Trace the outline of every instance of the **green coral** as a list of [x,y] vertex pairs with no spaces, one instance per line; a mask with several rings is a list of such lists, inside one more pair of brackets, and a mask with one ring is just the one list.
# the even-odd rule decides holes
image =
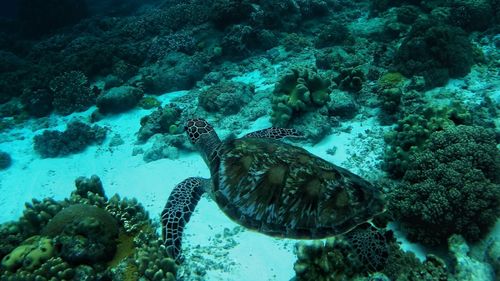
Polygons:
[[433,132],[425,142],[421,151],[412,151],[408,157],[407,170],[403,178],[403,183],[391,192],[389,203],[389,209],[395,220],[399,222],[408,235],[410,239],[431,245],[437,245],[445,242],[448,237],[453,234],[459,234],[463,236],[469,241],[476,241],[484,236],[496,221],[500,213],[500,182],[498,174],[500,167],[500,153],[497,149],[494,132],[477,126],[467,126],[461,125],[448,127],[441,131]]
[[378,81],[378,86],[382,88],[388,88],[399,87],[404,82],[406,78],[399,72],[387,72],[380,77]]
[[271,122],[276,126],[285,127],[298,115],[304,112],[313,110],[327,104],[330,99],[330,81],[320,76],[316,70],[302,68],[298,69],[290,69],[285,75],[280,78],[275,87],[272,100],[272,109]]
[[341,68],[339,74],[333,79],[341,90],[352,92],[358,92],[362,90],[364,79],[365,81],[365,76],[361,68],[357,67],[345,67]]
[[139,106],[144,109],[149,109],[156,108],[160,106],[161,106],[161,102],[156,98],[152,96],[144,96],[139,102]]
[[[168,133],[175,134],[179,133],[180,121],[181,114],[182,112],[181,108],[174,104],[170,103],[163,107],[159,107],[153,112],[149,115],[144,117],[140,120],[141,126],[138,133],[138,140],[141,142],[146,142],[149,138],[155,134],[162,133],[160,134]],[[172,127],[173,124],[177,127]]]
[[431,133],[442,130],[450,126],[464,124],[471,124],[472,120],[470,113],[464,107],[459,104],[453,104],[447,107],[442,107],[436,108],[428,106],[422,109],[420,113],[412,113],[408,114],[398,121],[395,129],[385,135],[385,141],[388,145],[384,157],[383,169],[393,178],[399,179],[404,175],[409,163],[409,155],[413,152],[420,150],[425,141],[428,139]]
[[5,256],[2,260],[2,266],[8,270],[15,271],[21,267],[26,270],[31,271],[47,260],[53,256],[55,252],[53,244],[51,239],[46,237],[38,236],[38,235],[29,238],[23,242],[10,253]]

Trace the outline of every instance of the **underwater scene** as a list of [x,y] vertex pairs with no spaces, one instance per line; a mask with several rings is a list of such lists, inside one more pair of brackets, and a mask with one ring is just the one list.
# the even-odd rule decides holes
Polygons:
[[500,281],[500,0],[50,0],[2,0],[0,10],[0,281],[349,281]]

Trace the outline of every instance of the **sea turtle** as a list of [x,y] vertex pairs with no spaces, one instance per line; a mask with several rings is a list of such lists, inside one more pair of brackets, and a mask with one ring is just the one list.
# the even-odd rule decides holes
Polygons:
[[281,141],[284,137],[300,137],[300,133],[294,129],[272,128],[257,131],[235,139],[221,141],[211,125],[203,119],[190,119],[184,128],[191,142],[198,149],[210,170],[211,178],[190,177],[175,186],[169,197],[161,216],[163,240],[169,255],[177,261],[181,261],[181,241],[184,228],[203,193],[207,193],[228,217],[247,228],[272,236],[303,239],[316,239],[345,233],[382,212],[384,208],[383,194],[367,181],[345,169],[332,164],[310,153],[304,149]]

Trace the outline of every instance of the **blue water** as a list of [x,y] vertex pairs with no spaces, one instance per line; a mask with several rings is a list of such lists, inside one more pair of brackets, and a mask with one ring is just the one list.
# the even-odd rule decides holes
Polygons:
[[[214,0],[164,1],[19,0],[0,3],[0,207],[0,280],[259,280],[363,280],[407,278],[413,280],[497,280],[500,275],[499,253],[500,179],[499,113],[500,105],[499,47],[500,8],[498,1],[330,1]],[[210,124],[185,133],[191,118],[202,118]],[[204,178],[202,187],[177,185],[190,177]],[[271,129],[258,134],[259,142],[245,135],[272,127],[292,130]],[[281,142],[305,149],[304,156]]]

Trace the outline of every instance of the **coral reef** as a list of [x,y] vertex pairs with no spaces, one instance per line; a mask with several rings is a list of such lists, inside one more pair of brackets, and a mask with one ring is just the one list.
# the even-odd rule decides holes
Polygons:
[[142,118],[140,122],[141,126],[138,133],[138,142],[146,142],[149,138],[155,134],[167,134],[165,133],[175,134],[179,133],[180,119],[182,111],[180,107],[172,103],[166,105],[162,108],[160,107],[149,115]]
[[473,58],[473,49],[470,41],[466,34],[459,28],[442,24],[428,20],[417,20],[413,25],[409,34],[405,38],[398,50],[394,60],[394,64],[397,70],[407,77],[414,75],[422,75],[428,89],[443,85],[451,78],[462,77],[469,73],[474,61]]
[[346,42],[350,35],[347,26],[339,22],[331,22],[323,29],[322,29],[317,38],[315,44],[316,47],[319,48],[327,47],[337,45]]
[[361,91],[365,77],[364,73],[360,68],[356,67],[344,67],[340,69],[340,70],[338,75],[333,79],[341,90],[352,92],[357,92]]
[[98,176],[90,178],[79,178],[74,182],[78,189],[68,198],[58,202],[50,198],[39,201],[33,198],[33,204],[26,204],[26,209],[21,220],[0,224],[0,257],[2,261],[0,275],[5,281],[28,280],[139,280],[152,281],[163,280],[172,281],[176,280],[177,268],[175,261],[169,258],[146,211],[136,200],[121,199],[116,195],[106,200]]
[[[418,100],[407,101],[410,97],[402,95],[401,103],[404,104],[405,110],[409,112],[396,122],[397,125],[395,129],[385,135],[385,140],[388,145],[384,157],[383,169],[393,178],[397,179],[403,177],[409,164],[409,157],[411,153],[420,150],[423,146],[425,142],[433,132],[439,131],[449,126],[465,124],[466,125],[471,125],[471,114],[460,104],[452,104],[448,107],[441,107],[437,108],[426,105],[420,107]],[[410,110],[416,106],[419,110]]]
[[74,120],[68,124],[66,130],[62,132],[58,131],[46,130],[41,134],[34,137],[34,147],[35,151],[45,158],[58,157],[76,153],[83,151],[88,146],[94,144],[101,144],[104,140],[106,136],[106,129],[95,125],[91,127],[86,124],[76,120]]
[[413,253],[403,251],[390,232],[385,232],[381,230],[376,230],[371,226],[366,228],[356,229],[354,233],[327,239],[326,241],[316,241],[311,244],[300,242],[296,245],[297,260],[294,266],[296,274],[295,280],[313,280],[324,281],[347,280],[409,280],[413,281],[422,280],[448,280],[448,270],[444,262],[435,256],[429,255],[423,263]]
[[206,70],[202,58],[198,56],[189,56],[183,53],[175,52],[170,52],[159,61],[155,63],[140,69],[140,72],[143,77],[144,89],[146,92],[159,94],[171,91],[186,90],[194,86],[197,81],[202,79]]
[[88,80],[84,73],[77,71],[71,71],[56,77],[51,81],[49,86],[53,94],[53,99],[52,104],[55,111],[63,115],[67,115],[77,111],[83,111],[95,103],[96,93],[89,88]]
[[391,192],[388,208],[396,221],[400,223],[410,239],[430,245],[438,245],[443,243],[453,234],[460,234],[469,241],[476,241],[484,236],[496,221],[500,214],[500,183],[498,173],[500,166],[500,153],[496,147],[495,135],[492,131],[481,127],[459,125],[461,126],[450,126],[441,131],[433,132],[425,142],[421,151],[413,151],[409,158],[408,169],[404,175],[402,184]]
[[276,85],[273,93],[271,122],[276,126],[285,127],[298,115],[304,112],[311,111],[319,107],[326,105],[330,99],[330,81],[319,75],[317,71],[312,69],[301,68],[299,69],[291,69],[283,76],[279,80]]
[[60,258],[61,257],[70,264],[87,264],[104,262],[110,259],[114,254],[116,250],[116,246],[115,241],[118,236],[118,224],[114,217],[105,210],[98,207],[82,204],[73,204],[59,211],[41,231],[44,236],[55,237],[55,244],[58,249]]
[[198,105],[209,112],[218,112],[224,115],[236,114],[244,105],[248,103],[253,92],[251,87],[243,83],[228,81],[222,81],[214,85],[200,91],[198,98]]

